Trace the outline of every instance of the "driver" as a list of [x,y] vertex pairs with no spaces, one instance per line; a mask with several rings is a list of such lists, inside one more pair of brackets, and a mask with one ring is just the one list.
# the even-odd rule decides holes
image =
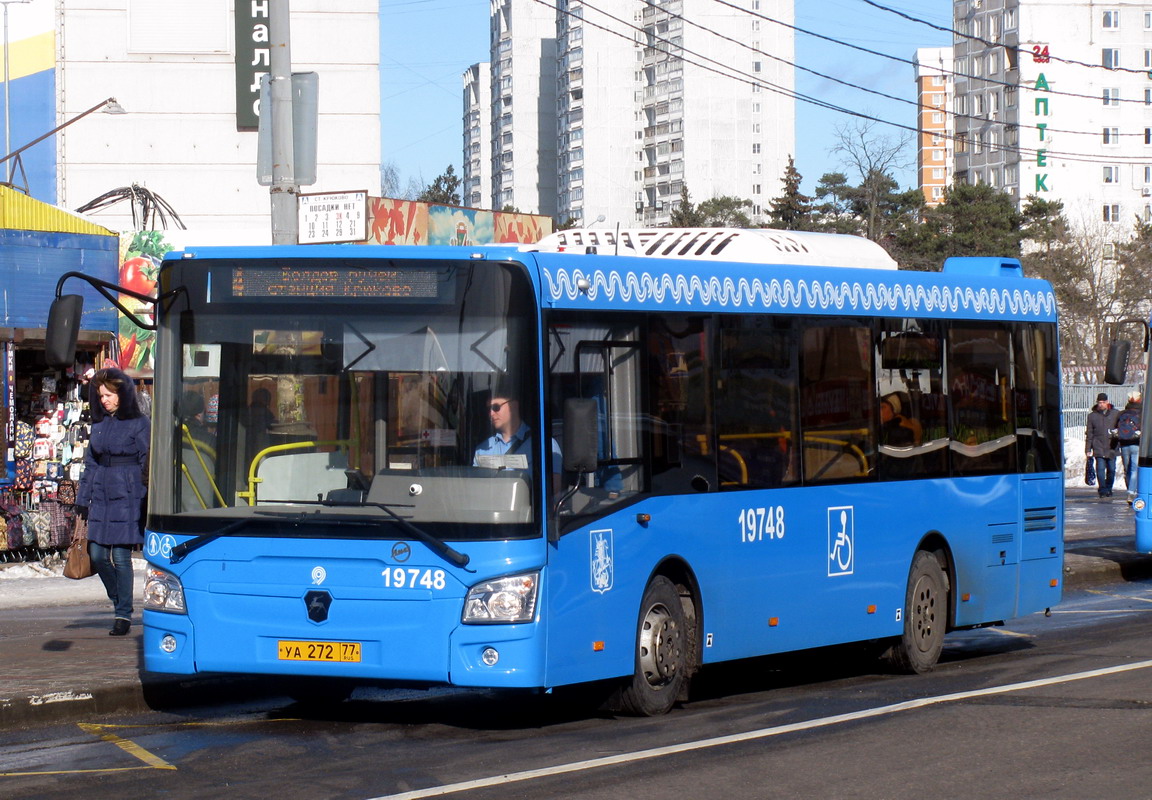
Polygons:
[[[519,401],[510,391],[498,389],[493,391],[488,406],[489,418],[495,433],[479,445],[474,452],[473,466],[481,466],[482,457],[500,457],[502,462],[501,466],[510,467],[508,456],[522,454],[523,458],[514,460],[524,464],[523,469],[531,469],[532,432],[528,425],[522,420]],[[562,463],[560,447],[553,438],[551,442],[553,472],[558,474]]]

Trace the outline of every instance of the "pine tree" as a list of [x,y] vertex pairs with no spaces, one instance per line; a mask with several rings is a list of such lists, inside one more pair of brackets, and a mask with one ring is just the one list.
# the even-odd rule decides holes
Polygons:
[[444,172],[425,188],[415,200],[422,202],[445,205],[460,205],[461,200],[459,190],[461,182],[459,177],[455,174],[453,166],[449,164]]
[[812,198],[800,192],[802,177],[795,167],[793,158],[790,154],[788,163],[781,181],[785,187],[782,195],[770,201],[768,215],[771,221],[767,227],[789,230],[810,230],[814,227]]

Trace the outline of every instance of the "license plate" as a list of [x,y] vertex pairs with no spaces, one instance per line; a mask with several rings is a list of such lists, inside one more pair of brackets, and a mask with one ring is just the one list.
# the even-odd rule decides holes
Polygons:
[[361,644],[357,642],[337,642],[297,641],[279,640],[278,645],[278,659],[282,660],[345,663],[361,661]]

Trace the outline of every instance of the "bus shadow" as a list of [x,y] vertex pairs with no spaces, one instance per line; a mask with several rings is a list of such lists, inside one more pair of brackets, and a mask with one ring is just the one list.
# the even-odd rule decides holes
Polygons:
[[[340,723],[437,724],[461,729],[498,732],[550,727],[602,720],[616,716],[605,704],[618,683],[610,681],[555,689],[549,693],[513,690],[425,689],[361,686],[343,703],[310,703],[281,698],[271,718],[293,718]],[[717,702],[735,702],[748,696],[827,683],[868,682],[884,676],[900,676],[880,657],[887,645],[871,642],[813,649],[706,666],[695,676],[686,708],[701,708]],[[943,666],[1031,649],[1034,645],[1026,638],[1000,633],[998,628],[949,633],[939,663]]]

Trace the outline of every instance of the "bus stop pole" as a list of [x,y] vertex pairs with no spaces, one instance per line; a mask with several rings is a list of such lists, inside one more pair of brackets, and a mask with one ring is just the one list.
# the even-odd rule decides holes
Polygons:
[[297,186],[295,180],[293,138],[293,101],[290,46],[290,21],[289,0],[269,0],[269,31],[271,40],[269,97],[271,102],[272,183],[270,188],[272,244],[298,244]]

